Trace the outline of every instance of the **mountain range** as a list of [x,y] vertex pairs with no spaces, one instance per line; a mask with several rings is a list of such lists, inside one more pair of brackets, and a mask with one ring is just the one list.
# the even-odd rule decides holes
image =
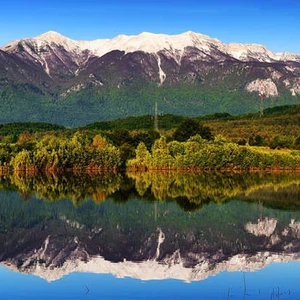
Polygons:
[[155,101],[161,113],[172,113],[186,115],[200,115],[218,112],[225,112],[236,114],[259,110],[259,94],[263,94],[265,107],[275,105],[300,103],[300,54],[286,53],[274,53],[262,45],[252,44],[223,43],[217,39],[190,31],[176,35],[154,34],[145,32],[135,36],[120,35],[112,39],[102,39],[91,41],[76,41],[63,36],[56,32],[51,31],[33,38],[26,38],[14,41],[0,48],[0,99],[1,103],[0,122],[25,121],[45,121],[70,126],[83,125],[94,121],[124,117],[130,115],[152,114]]

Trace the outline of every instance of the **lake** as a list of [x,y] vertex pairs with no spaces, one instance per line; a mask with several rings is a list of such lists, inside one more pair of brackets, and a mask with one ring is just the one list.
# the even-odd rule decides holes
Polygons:
[[8,174],[0,176],[0,299],[300,299],[300,174],[294,173],[185,173],[153,173],[106,174],[64,174],[54,175]]

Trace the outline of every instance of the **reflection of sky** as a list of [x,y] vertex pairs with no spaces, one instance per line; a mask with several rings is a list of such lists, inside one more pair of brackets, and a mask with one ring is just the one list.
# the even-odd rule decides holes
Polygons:
[[[225,272],[202,281],[189,283],[176,280],[150,281],[141,281],[136,279],[126,278],[119,279],[109,275],[98,275],[87,273],[74,273],[64,277],[60,280],[49,283],[37,277],[9,271],[5,267],[0,266],[0,299],[271,299],[278,299],[278,290],[279,292],[279,299],[300,299],[300,275],[299,270],[300,266],[300,262],[288,262],[290,263],[273,264],[268,266],[264,269],[256,272]],[[244,281],[246,284],[246,294],[244,298]]]

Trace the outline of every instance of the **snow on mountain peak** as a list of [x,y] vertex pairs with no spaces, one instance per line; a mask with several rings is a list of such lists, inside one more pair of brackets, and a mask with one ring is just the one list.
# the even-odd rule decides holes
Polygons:
[[146,32],[136,35],[131,36],[123,35],[118,36],[110,40],[97,40],[85,43],[85,46],[97,56],[101,56],[110,51],[115,50],[120,50],[129,53],[135,51],[143,51],[149,53],[157,53],[163,50],[173,53],[177,51],[183,52],[186,47],[196,47],[200,49],[209,51],[212,44],[217,44],[220,46],[224,45],[220,41],[211,38],[205,35],[195,33],[190,31],[176,35],[157,34]]
[[240,60],[247,60],[256,59],[260,61],[264,61],[269,62],[278,58],[276,54],[268,49],[263,45],[259,44],[245,44],[235,43],[231,43],[227,45],[227,52],[234,57]]
[[0,48],[2,49],[2,50],[10,52],[18,52],[18,45],[22,45],[28,52],[32,52],[32,48],[27,46],[30,44],[34,47],[34,49],[38,51],[42,50],[47,46],[54,44],[59,46],[63,46],[66,50],[72,52],[75,50],[81,51],[80,46],[79,48],[78,42],[64,36],[54,31],[48,31],[38,36],[31,38],[26,38],[14,41]]
[[155,54],[161,51],[166,51],[168,55],[173,56],[176,60],[181,57],[187,47],[193,47],[205,52],[210,53],[212,49],[217,49],[224,53],[242,61],[255,60],[266,62],[285,60],[300,61],[300,55],[291,53],[275,53],[266,48],[264,45],[256,44],[244,44],[234,43],[226,44],[215,38],[212,38],[206,35],[197,33],[190,31],[175,35],[159,34],[147,32],[143,32],[138,35],[120,35],[110,39],[98,39],[90,41],[76,41],[66,37],[54,31],[50,31],[33,38],[15,41],[1,48],[3,51],[18,51],[17,46],[19,42],[24,43],[29,42],[39,49],[43,49],[44,46],[55,44],[63,47],[70,52],[74,52],[78,54],[83,51],[88,50],[94,55],[99,57],[113,50],[119,50],[128,53],[136,51],[142,51]]
[[42,34],[38,36],[31,39],[33,41],[37,44],[38,47],[42,47],[46,45],[53,44],[59,45],[64,47],[66,50],[71,52],[75,50],[80,51],[81,51],[77,41],[71,39],[64,36],[57,32],[53,31],[49,31],[47,32]]
[[38,39],[50,41],[56,41],[68,39],[68,38],[57,32],[53,31],[49,31],[47,32],[46,32],[36,37],[36,39]]

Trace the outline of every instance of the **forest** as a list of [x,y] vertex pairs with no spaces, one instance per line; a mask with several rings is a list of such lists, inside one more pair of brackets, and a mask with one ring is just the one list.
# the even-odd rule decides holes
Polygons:
[[[221,82],[214,82],[213,87],[207,83],[203,85],[186,83],[171,85],[156,86],[158,84],[144,84],[127,82],[126,87],[109,86],[100,89],[93,86],[69,94],[64,97],[60,96],[60,92],[48,93],[45,88],[39,89],[31,84],[1,84],[0,95],[1,101],[0,122],[23,122],[28,121],[53,123],[62,125],[75,127],[82,126],[101,120],[112,120],[126,116],[140,116],[153,113],[153,105],[157,102],[161,114],[172,114],[197,117],[218,112],[228,112],[234,116],[260,110],[260,104],[257,93],[250,93],[243,90],[248,79],[239,77],[229,78]],[[266,99],[264,103],[264,108],[296,103],[300,103],[300,95],[292,96],[290,92],[282,90],[279,96]],[[212,81],[211,77],[208,82]]]
[[190,118],[177,115],[168,115],[158,116],[158,128],[154,129],[154,120],[153,116],[131,117],[109,121],[96,122],[82,127],[69,128],[59,125],[43,123],[14,123],[0,124],[0,165],[2,170],[8,170],[38,172],[60,172],[68,170],[107,171],[115,171],[126,168],[133,171],[158,170],[272,170],[291,169],[295,170],[300,168],[300,106],[296,105],[285,106],[266,109],[262,117],[258,113],[235,116],[225,113]]

